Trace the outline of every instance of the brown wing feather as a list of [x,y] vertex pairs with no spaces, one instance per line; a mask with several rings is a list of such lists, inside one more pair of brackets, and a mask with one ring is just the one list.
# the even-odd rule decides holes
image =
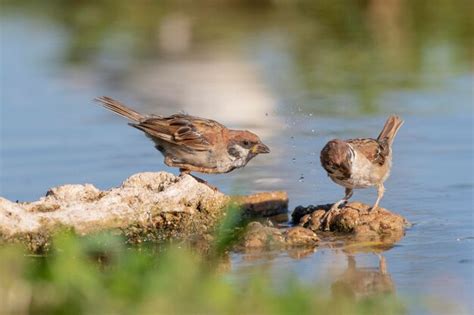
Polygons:
[[133,121],[130,125],[146,133],[146,135],[156,142],[165,141],[172,144],[181,145],[189,150],[201,151],[205,151],[216,142],[216,135],[220,135],[222,131],[227,128],[215,121],[183,114],[176,114],[168,117],[164,117],[152,115],[143,115],[129,108],[120,102],[108,97],[104,96],[95,99],[108,109]]
[[345,141],[350,144],[353,148],[360,152],[370,161],[377,164],[382,165],[385,163],[386,158],[389,154],[389,144],[385,141],[380,142],[374,139],[366,138],[360,138],[358,139],[350,139]]
[[212,120],[208,120],[197,117],[182,114],[178,114],[167,117],[156,117],[147,119],[137,124],[130,124],[134,127],[143,131],[152,138],[156,138],[167,142],[179,145],[183,145],[190,149],[198,151],[203,151],[208,150],[210,146],[214,143],[215,133],[219,131],[218,129],[224,129],[224,126]]
[[351,170],[352,166],[350,156],[348,152],[348,147],[343,141],[336,139],[328,142],[321,152],[320,156],[320,160],[323,167],[327,172],[330,177],[336,178],[340,180],[348,180],[351,176]]

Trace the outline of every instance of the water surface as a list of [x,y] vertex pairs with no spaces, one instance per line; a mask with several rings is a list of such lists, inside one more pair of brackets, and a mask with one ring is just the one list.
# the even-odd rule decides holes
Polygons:
[[[402,2],[390,8],[376,6],[376,1],[351,7],[323,1],[318,4],[302,1],[299,5],[265,4],[257,8],[238,4],[204,5],[198,9],[192,5],[121,3],[111,10],[107,1],[92,5],[78,2],[71,9],[52,1],[39,10],[36,4],[5,3],[0,22],[1,36],[1,97],[0,196],[13,200],[34,200],[43,195],[49,187],[69,183],[91,183],[102,189],[113,187],[132,174],[145,171],[177,171],[165,166],[160,155],[140,132],[127,126],[124,120],[95,105],[92,101],[95,96],[108,95],[124,101],[140,111],[166,115],[181,111],[216,119],[230,127],[254,130],[272,148],[272,154],[255,158],[246,168],[222,175],[204,177],[227,193],[250,193],[269,190],[287,190],[291,206],[334,202],[343,196],[343,189],[330,181],[319,164],[319,151],[331,138],[376,137],[388,115],[396,112],[406,121],[394,143],[394,165],[382,205],[406,217],[414,224],[400,243],[384,253],[389,274],[399,295],[414,302],[409,313],[431,312],[417,307],[416,297],[440,298],[456,305],[456,312],[472,313],[474,250],[473,217],[473,85],[470,10],[443,1],[433,9],[426,0],[410,4]],[[263,266],[282,283],[286,280],[277,276],[289,271],[305,281],[321,281],[330,286],[347,270],[348,258],[340,251],[323,248],[298,260],[288,253],[273,253],[257,258],[240,254],[232,254],[232,279],[246,279]],[[372,252],[356,254],[357,268],[377,274],[379,258]],[[371,203],[377,198],[374,188],[355,192],[353,199]]]

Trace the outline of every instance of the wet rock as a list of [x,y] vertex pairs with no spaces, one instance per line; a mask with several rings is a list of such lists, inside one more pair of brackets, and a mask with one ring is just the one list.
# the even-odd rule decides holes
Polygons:
[[262,223],[255,221],[248,224],[241,243],[236,248],[245,250],[260,249],[278,249],[296,247],[313,247],[317,245],[319,241],[319,239],[315,232],[314,232],[309,229],[301,227],[293,227],[285,229],[281,229],[270,226],[263,225]]
[[[236,203],[234,199],[199,182],[191,176],[178,177],[166,172],[135,174],[123,182],[121,186],[105,191],[101,191],[92,185],[65,185],[50,189],[45,196],[34,202],[24,203],[16,203],[0,197],[0,241],[24,241],[31,249],[36,250],[48,245],[49,235],[60,229],[69,229],[81,235],[112,229],[119,230],[126,235],[130,242],[159,241],[173,238],[182,239],[197,235],[211,234],[216,224],[224,214],[230,202]],[[288,197],[283,193],[278,192],[238,198],[242,204],[237,203],[237,206],[242,206],[246,214],[259,215],[270,215],[281,214],[287,211]]]
[[309,229],[299,226],[295,226],[297,227],[292,227],[288,229],[283,232],[285,239],[286,246],[303,246],[314,245],[318,243],[319,239],[315,232]]
[[303,215],[299,220],[298,224],[301,226],[304,226],[309,228],[314,231],[315,231],[319,230],[322,224],[322,218],[326,212],[326,210],[319,209],[315,209],[314,212]]
[[284,215],[288,214],[288,194],[283,191],[277,191],[271,192],[258,193],[248,196],[243,196],[235,197],[235,201],[243,208],[245,212],[244,215],[248,217],[266,217]]
[[258,222],[252,222],[247,225],[247,230],[245,234],[243,239],[242,246],[249,249],[262,248],[274,248],[283,246],[285,243],[285,239],[283,235],[282,230],[269,226],[265,226]]
[[[359,202],[351,202],[341,207],[338,212],[329,221],[330,231],[354,235],[356,240],[373,241],[395,242],[403,237],[405,229],[409,224],[407,220],[401,216],[393,213],[386,209],[380,207],[374,211],[369,211],[370,206]],[[330,209],[331,205],[326,205],[303,207],[297,207],[292,214],[293,222],[299,225],[310,229],[314,231],[322,230],[322,224],[321,220],[326,211]]]

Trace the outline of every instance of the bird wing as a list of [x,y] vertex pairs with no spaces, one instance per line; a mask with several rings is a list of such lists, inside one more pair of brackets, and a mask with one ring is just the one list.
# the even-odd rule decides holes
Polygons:
[[338,144],[335,140],[328,142],[321,152],[320,156],[320,160],[323,167],[328,173],[330,177],[336,178],[340,180],[345,180],[351,178],[351,161],[350,156],[338,150],[333,149],[334,143]]
[[183,114],[177,114],[167,117],[151,116],[138,123],[131,123],[130,125],[145,132],[149,137],[175,144],[184,146],[192,150],[199,151],[205,151],[216,142],[216,134],[220,134],[225,127],[215,121],[187,115]]
[[368,138],[360,138],[356,139],[350,139],[346,141],[348,143],[355,149],[360,152],[370,161],[377,164],[382,165],[385,163],[386,158],[389,154],[389,146],[388,142],[384,141],[378,141],[374,139]]

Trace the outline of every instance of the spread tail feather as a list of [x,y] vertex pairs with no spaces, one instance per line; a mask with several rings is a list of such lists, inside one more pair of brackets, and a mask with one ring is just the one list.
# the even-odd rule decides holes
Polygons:
[[394,115],[391,115],[387,120],[384,126],[377,139],[379,141],[386,140],[391,145],[398,131],[403,124],[403,120],[398,116]]
[[102,96],[95,99],[95,101],[97,101],[101,103],[104,107],[118,114],[135,122],[139,122],[143,120],[144,116],[137,112],[127,107],[123,104],[111,98],[106,96]]

